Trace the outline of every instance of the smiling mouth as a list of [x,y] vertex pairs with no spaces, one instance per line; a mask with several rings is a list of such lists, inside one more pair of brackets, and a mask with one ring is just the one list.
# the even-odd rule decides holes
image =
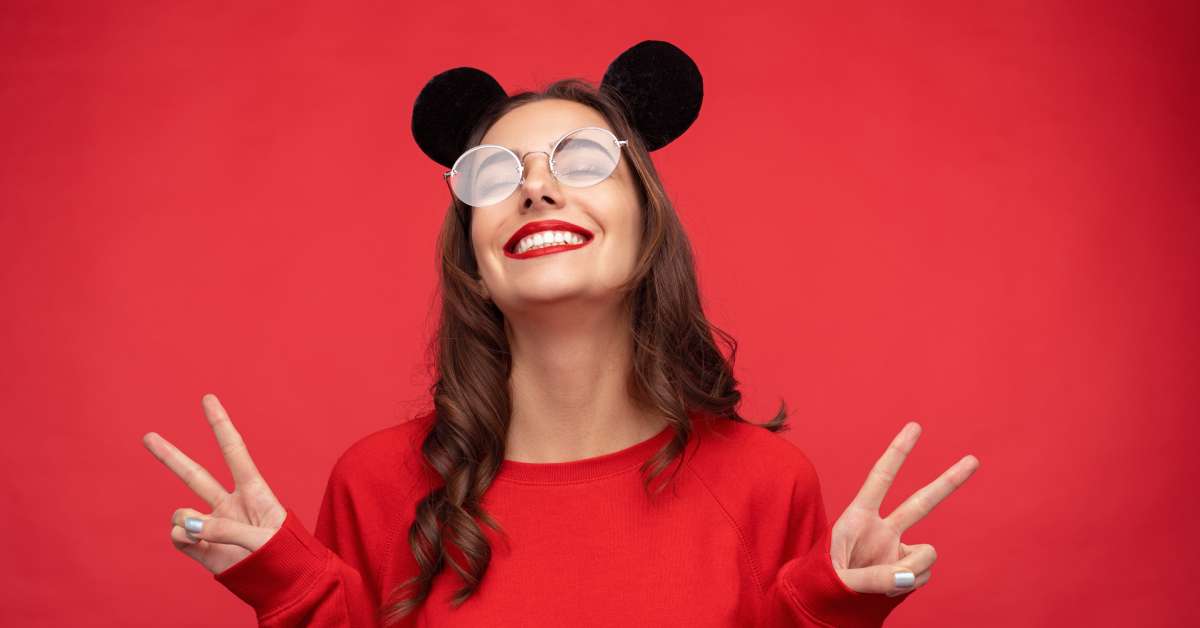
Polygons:
[[507,248],[504,249],[506,257],[514,259],[527,259],[580,248],[590,243],[593,238],[586,238],[582,243],[570,243],[566,242],[550,245],[546,245],[529,249],[522,253],[517,253]]

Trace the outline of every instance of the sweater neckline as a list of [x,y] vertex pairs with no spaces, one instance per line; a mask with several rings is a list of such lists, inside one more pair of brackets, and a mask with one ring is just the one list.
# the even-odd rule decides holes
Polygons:
[[653,454],[670,440],[674,432],[673,425],[669,424],[654,436],[625,448],[607,454],[571,461],[551,463],[534,463],[503,459],[495,480],[543,484],[563,484],[591,480],[631,470],[640,466]]

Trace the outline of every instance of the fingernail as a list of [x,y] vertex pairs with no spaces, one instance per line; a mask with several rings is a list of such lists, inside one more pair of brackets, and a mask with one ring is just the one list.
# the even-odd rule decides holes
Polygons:
[[194,517],[185,517],[185,529],[191,532],[197,533],[202,532],[204,520]]
[[913,586],[915,582],[915,576],[912,572],[905,571],[901,572],[896,572],[894,575],[894,583],[897,588],[909,588]]

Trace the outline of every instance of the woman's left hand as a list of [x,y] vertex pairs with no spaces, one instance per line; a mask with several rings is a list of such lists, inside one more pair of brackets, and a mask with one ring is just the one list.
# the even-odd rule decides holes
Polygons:
[[976,457],[968,454],[931,483],[918,490],[885,518],[879,516],[880,505],[906,457],[916,444],[921,432],[921,425],[911,421],[899,433],[875,465],[856,497],[834,524],[831,531],[831,557],[838,576],[849,588],[862,593],[883,593],[891,597],[913,591],[928,582],[936,555],[930,544],[909,545],[901,542],[901,534],[926,516],[939,503],[965,482],[981,464]]

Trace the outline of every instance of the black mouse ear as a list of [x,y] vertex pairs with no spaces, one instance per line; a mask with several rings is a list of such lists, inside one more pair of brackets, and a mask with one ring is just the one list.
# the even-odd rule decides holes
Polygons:
[[414,103],[412,118],[412,132],[416,142],[423,152],[436,162],[449,168],[465,149],[469,134],[482,115],[494,102],[506,98],[507,94],[497,81],[484,71],[471,67],[457,67],[439,74],[430,79],[419,93]]
[[626,50],[610,64],[601,82],[601,88],[617,92],[627,105],[631,123],[642,137],[648,151],[658,150],[683,134],[697,118],[703,98],[702,78],[698,68],[691,58],[679,48],[665,41],[645,40]]

